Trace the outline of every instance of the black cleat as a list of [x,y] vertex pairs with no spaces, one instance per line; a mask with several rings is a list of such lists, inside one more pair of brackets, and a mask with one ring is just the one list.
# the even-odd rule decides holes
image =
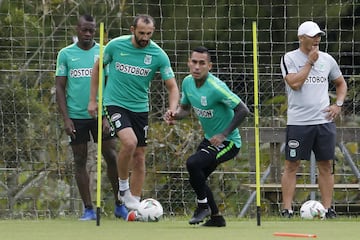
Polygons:
[[293,210],[283,209],[281,212],[281,216],[285,218],[291,218],[295,215],[294,214]]
[[217,216],[211,216],[211,218],[205,222],[205,223],[201,225],[203,226],[210,227],[224,227],[226,226],[226,222],[223,216],[219,215]]
[[334,209],[330,208],[328,208],[326,213],[325,216],[327,219],[332,219],[337,217],[337,215]]
[[208,207],[205,208],[197,207],[192,217],[189,221],[189,224],[200,224],[198,223],[203,222],[203,220],[211,214],[210,208]]

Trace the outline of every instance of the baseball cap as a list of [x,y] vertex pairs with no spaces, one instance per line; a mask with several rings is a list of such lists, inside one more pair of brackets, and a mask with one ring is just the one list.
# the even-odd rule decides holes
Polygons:
[[313,37],[318,34],[325,35],[325,31],[324,33],[315,22],[310,21],[306,21],[301,24],[298,29],[298,36],[305,35],[312,37]]

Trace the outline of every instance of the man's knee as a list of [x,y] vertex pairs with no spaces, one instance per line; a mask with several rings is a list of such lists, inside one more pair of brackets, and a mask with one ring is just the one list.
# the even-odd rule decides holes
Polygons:
[[199,160],[197,155],[193,155],[191,156],[187,159],[186,164],[187,170],[190,172],[195,170],[193,169],[196,169],[200,167],[199,164],[200,166]]

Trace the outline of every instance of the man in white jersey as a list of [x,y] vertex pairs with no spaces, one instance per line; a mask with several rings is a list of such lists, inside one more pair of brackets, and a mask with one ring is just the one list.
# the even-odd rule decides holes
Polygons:
[[[96,24],[94,18],[89,15],[84,15],[79,18],[76,29],[77,33],[77,42],[74,43],[60,50],[57,58],[56,75],[56,94],[59,110],[63,117],[65,131],[68,136],[73,153],[75,166],[75,177],[80,194],[85,208],[84,213],[80,220],[96,220],[96,214],[93,208],[89,185],[89,176],[86,167],[88,152],[88,147],[87,143],[90,139],[90,133],[96,143],[97,141],[97,121],[90,116],[87,110],[89,95],[91,74],[92,68],[99,55],[99,45],[93,40],[96,29]],[[115,209],[114,213],[116,217],[121,217],[125,219],[127,215],[127,211],[125,207],[118,198],[118,181],[116,161],[116,138],[109,137],[109,125],[104,134],[102,153],[107,164],[107,174],[112,186],[115,199]]]
[[[285,82],[288,100],[287,119],[286,146],[285,151],[286,157],[283,175],[281,180],[283,204],[282,216],[289,218],[293,217],[293,212],[291,203],[295,192],[296,180],[296,173],[300,164],[300,160],[309,160],[311,155],[311,151],[313,151],[316,159],[319,172],[318,180],[322,203],[326,210],[326,218],[335,218],[336,214],[335,210],[331,208],[334,180],[331,161],[334,159],[336,139],[336,127],[333,121],[341,112],[341,109],[347,93],[347,85],[338,65],[332,56],[319,50],[319,46],[321,38],[325,33],[321,30],[317,24],[311,21],[306,21],[299,26],[298,30],[299,48],[285,54],[281,60],[281,70]],[[333,82],[336,88],[336,103],[330,104],[328,89],[330,80]]]
[[[118,156],[119,194],[128,209],[137,209],[140,203],[140,199],[145,178],[145,153],[147,142],[148,116],[149,108],[149,86],[155,75],[159,71],[167,89],[169,94],[169,111],[175,111],[179,98],[179,92],[170,61],[167,55],[151,38],[155,29],[155,21],[150,15],[137,15],[134,19],[131,29],[132,35],[124,35],[111,40],[106,46],[104,50],[104,59],[103,64],[109,67],[109,72],[107,84],[104,90],[104,96],[103,105],[111,125],[121,142],[121,146]],[[99,64],[97,61],[93,67],[90,98],[88,110],[92,116],[96,116],[97,112],[96,96],[98,89],[98,70]],[[129,170],[131,170],[130,181],[129,178]]]
[[189,181],[197,196],[197,207],[192,217],[189,221],[189,224],[198,224],[210,215],[210,219],[203,224],[203,226],[212,227],[224,227],[226,224],[225,220],[220,213],[211,190],[206,183],[207,179],[216,168],[220,164],[233,158],[238,154],[241,146],[241,139],[238,127],[247,115],[249,111],[247,107],[236,94],[229,89],[226,84],[209,72],[212,66],[210,54],[207,48],[201,46],[194,49],[188,61],[188,66],[191,73],[182,81],[182,96],[179,107],[175,113],[169,111],[165,114],[164,118],[167,123],[173,124],[175,120],[182,119],[190,114],[191,107],[199,120],[205,135],[203,140],[199,145],[196,152],[186,160],[186,164],[189,175]]

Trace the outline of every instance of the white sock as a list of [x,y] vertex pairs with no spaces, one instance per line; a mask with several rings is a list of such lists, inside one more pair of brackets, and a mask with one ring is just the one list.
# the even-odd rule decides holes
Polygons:
[[201,199],[197,199],[197,202],[200,203],[207,203],[207,201],[208,203],[207,198],[202,199],[200,200]]
[[119,178],[119,191],[124,191],[128,189],[129,189],[129,180],[128,178],[124,180],[123,180]]

